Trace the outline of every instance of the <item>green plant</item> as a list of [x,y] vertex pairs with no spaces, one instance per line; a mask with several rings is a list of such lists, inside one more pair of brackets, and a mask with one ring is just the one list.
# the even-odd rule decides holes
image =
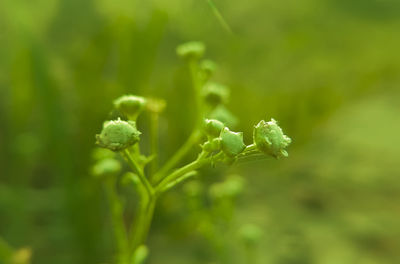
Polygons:
[[[205,45],[200,42],[190,42],[177,47],[177,54],[185,60],[190,70],[196,111],[195,124],[191,134],[186,141],[164,165],[158,168],[158,117],[165,107],[165,101],[157,99],[151,99],[130,95],[123,96],[114,101],[114,106],[120,113],[122,119],[106,121],[100,134],[96,135],[97,145],[103,148],[96,150],[94,157],[96,161],[92,173],[101,178],[110,204],[117,248],[117,264],[135,264],[142,263],[146,258],[148,251],[145,245],[157,201],[163,193],[197,174],[197,170],[208,165],[222,163],[231,164],[240,159],[259,153],[264,153],[276,158],[287,157],[286,149],[291,139],[284,135],[281,129],[273,119],[269,122],[261,121],[254,129],[254,143],[247,145],[243,142],[243,132],[234,132],[229,129],[230,124],[235,123],[235,119],[225,106],[229,96],[229,90],[224,86],[209,81],[216,65],[210,61],[200,61],[205,51]],[[117,153],[130,166],[131,172],[125,173],[122,179],[125,184],[133,183],[139,196],[139,203],[137,216],[129,231],[125,225],[123,215],[124,207],[117,190],[118,176],[122,168]],[[151,153],[148,157],[143,155],[139,145],[141,132],[137,130],[136,123],[137,117],[143,111],[149,111],[151,120],[150,133],[150,147]],[[195,145],[201,145],[201,151],[195,160],[183,166],[179,166],[182,159],[192,150]],[[224,192],[235,192],[239,185],[233,181]],[[215,196],[221,192],[221,186],[214,187]]]

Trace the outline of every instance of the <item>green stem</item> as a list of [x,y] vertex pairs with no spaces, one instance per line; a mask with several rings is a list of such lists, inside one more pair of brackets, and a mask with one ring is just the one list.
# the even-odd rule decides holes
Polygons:
[[192,132],[188,139],[174,155],[167,162],[156,174],[154,177],[154,182],[156,183],[163,179],[167,173],[175,167],[187,154],[189,152],[192,150],[194,145],[198,142],[201,137],[201,133],[197,130]]
[[155,188],[155,192],[159,194],[168,189],[168,185],[174,181],[179,182],[181,177],[183,177],[189,173],[196,170],[201,167],[207,164],[220,159],[225,155],[221,152],[214,156],[208,157],[207,159],[207,152],[203,152],[199,154],[198,158],[194,161],[176,170],[164,178]]
[[153,156],[153,160],[151,162],[149,170],[150,177],[153,176],[156,171],[158,167],[158,161],[159,157],[158,150],[159,152],[158,131],[159,116],[157,112],[152,112],[150,115],[150,145],[151,155]]
[[129,151],[129,150],[126,149],[122,151],[122,153],[124,157],[130,166],[138,176],[141,182],[145,188],[149,196],[151,196],[152,195],[154,191],[153,188],[148,180],[144,174],[143,170],[136,161],[137,160],[133,159]]
[[104,185],[107,197],[111,210],[112,224],[113,226],[117,249],[117,263],[122,264],[128,264],[128,243],[126,235],[126,231],[124,223],[123,214],[123,207],[116,191],[116,182],[114,178],[104,180]]
[[154,194],[148,199],[142,200],[142,202],[137,220],[137,221],[131,231],[131,237],[130,235],[131,242],[130,246],[132,255],[140,245],[145,244],[151,224],[153,216],[157,198]]
[[165,164],[156,174],[154,177],[154,182],[156,183],[163,179],[167,174],[171,170],[178,165],[178,164],[192,149],[195,144],[200,140],[202,135],[201,131],[202,123],[204,119],[204,112],[202,99],[201,92],[202,82],[199,77],[198,62],[197,60],[190,60],[189,63],[189,67],[192,83],[195,101],[196,115],[195,126],[192,132],[187,140],[178,150]]
[[231,34],[233,34],[233,32],[228,24],[225,19],[224,19],[222,15],[215,5],[212,0],[207,0],[208,3],[214,14],[225,30],[226,30]]

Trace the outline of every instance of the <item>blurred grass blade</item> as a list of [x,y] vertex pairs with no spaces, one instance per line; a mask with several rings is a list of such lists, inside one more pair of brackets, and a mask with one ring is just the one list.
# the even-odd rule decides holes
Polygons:
[[217,18],[225,30],[226,30],[231,34],[233,34],[233,32],[232,30],[226,21],[223,17],[219,10],[217,8],[212,0],[207,0],[208,3],[212,10],[214,14]]

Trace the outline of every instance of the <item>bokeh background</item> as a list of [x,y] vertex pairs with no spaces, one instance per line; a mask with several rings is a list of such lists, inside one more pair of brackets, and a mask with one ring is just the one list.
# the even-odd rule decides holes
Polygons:
[[[186,67],[175,54],[175,47],[182,42],[199,39],[207,45],[207,57],[216,61],[220,67],[214,79],[229,86],[232,92],[229,108],[241,120],[235,129],[245,132],[245,142],[251,142],[252,127],[258,120],[274,117],[293,140],[287,160],[267,159],[239,164],[228,169],[227,173],[241,174],[246,180],[246,188],[236,203],[234,217],[229,224],[233,230],[246,223],[258,225],[263,231],[257,254],[259,263],[300,264],[313,263],[336,264],[373,264],[400,263],[400,102],[400,2],[396,0],[256,0],[248,1],[214,0],[216,5],[234,33],[225,30],[205,0],[1,0],[0,5],[0,237],[12,248],[31,247],[33,264],[111,263],[114,248],[107,205],[101,185],[89,175],[94,138],[112,108],[112,100],[124,93],[161,97],[169,102],[161,121],[161,160],[165,160],[190,132],[192,100]],[[220,263],[211,243],[185,222],[191,213],[185,211],[183,190],[166,195],[156,211],[156,217],[149,241],[151,256],[148,263]],[[233,231],[215,233],[233,245],[225,248],[231,263],[245,263],[240,242],[234,244]],[[205,187],[224,178],[226,168],[203,171]],[[144,129],[147,123],[144,118],[139,125]]]

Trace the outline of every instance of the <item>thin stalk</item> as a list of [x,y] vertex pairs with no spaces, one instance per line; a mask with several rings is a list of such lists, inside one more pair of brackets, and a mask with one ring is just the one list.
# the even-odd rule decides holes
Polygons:
[[137,220],[134,227],[132,228],[130,238],[131,240],[130,247],[132,255],[140,245],[145,244],[151,224],[153,216],[157,198],[154,194],[149,199],[143,200],[141,206]]
[[225,30],[226,30],[231,34],[233,34],[233,32],[230,27],[229,25],[223,17],[219,10],[217,8],[212,0],[207,0],[208,3],[214,14]]
[[155,192],[160,194],[163,190],[167,190],[169,188],[165,188],[172,182],[177,181],[179,182],[180,178],[183,177],[189,173],[194,171],[207,164],[217,160],[223,157],[224,154],[221,152],[215,155],[216,156],[206,157],[207,156],[206,152],[202,152],[195,161],[192,162],[176,170],[167,176],[155,187]]
[[152,195],[154,191],[153,188],[149,182],[144,174],[143,170],[140,166],[136,161],[137,160],[133,159],[129,151],[129,150],[126,149],[121,152],[130,166],[138,176],[141,182],[149,195],[150,196]]
[[158,168],[159,154],[159,130],[158,132],[159,126],[158,128],[159,120],[159,114],[156,112],[152,112],[150,115],[150,146],[151,154],[153,157],[153,159],[150,164],[149,173],[152,177]]
[[123,207],[119,198],[116,192],[116,182],[114,178],[104,180],[104,185],[111,212],[112,223],[113,227],[116,244],[117,250],[117,263],[122,264],[128,264],[128,241],[126,235],[126,229],[124,224],[123,213]]
[[178,165],[178,164],[192,149],[194,145],[198,143],[202,136],[201,132],[201,128],[204,117],[204,112],[202,100],[201,91],[202,83],[199,77],[198,63],[197,60],[191,60],[189,63],[189,67],[192,83],[195,101],[196,115],[195,126],[188,139],[187,140],[156,174],[154,177],[154,182],[158,182],[164,178],[168,172]]

